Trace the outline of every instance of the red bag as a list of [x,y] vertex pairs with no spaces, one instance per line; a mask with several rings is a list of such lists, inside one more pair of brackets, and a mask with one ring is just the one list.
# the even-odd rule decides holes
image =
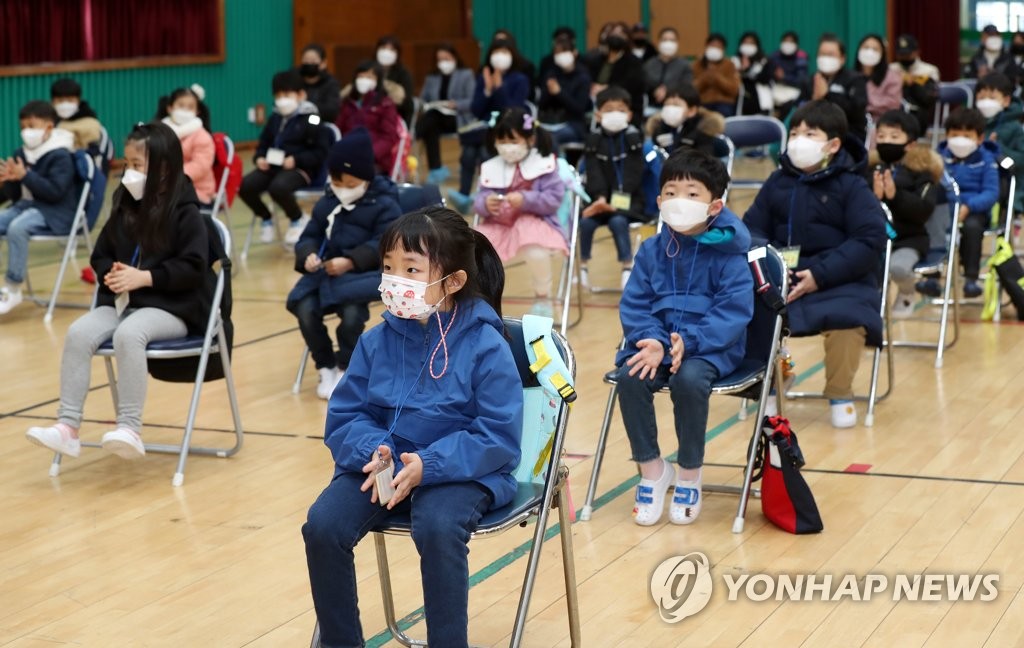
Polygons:
[[754,469],[761,469],[761,473],[755,473],[754,480],[763,479],[761,493],[762,509],[765,516],[779,528],[794,534],[818,533],[824,529],[812,492],[799,471],[805,462],[795,434],[791,429],[787,419],[780,416],[764,418],[757,454],[760,458]]

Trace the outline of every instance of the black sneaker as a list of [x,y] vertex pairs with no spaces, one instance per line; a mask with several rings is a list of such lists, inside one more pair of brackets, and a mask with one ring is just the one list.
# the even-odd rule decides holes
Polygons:
[[942,287],[938,280],[934,279],[927,279],[917,282],[915,286],[916,291],[928,297],[940,297],[942,293]]
[[975,298],[981,296],[983,292],[983,288],[977,281],[967,280],[964,285],[963,291],[966,298]]

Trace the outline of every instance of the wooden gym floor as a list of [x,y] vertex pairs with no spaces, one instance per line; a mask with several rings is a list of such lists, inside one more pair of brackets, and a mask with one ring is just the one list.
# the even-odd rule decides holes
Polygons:
[[[730,533],[737,498],[708,494],[700,520],[692,527],[637,527],[629,519],[635,476],[620,418],[615,415],[593,520],[573,527],[584,646],[1024,646],[1024,569],[1018,560],[1024,540],[1024,437],[1022,433],[1024,329],[1013,322],[977,323],[977,310],[967,310],[960,340],[937,371],[930,352],[897,349],[894,394],[878,406],[874,428],[831,429],[824,402],[789,402],[787,409],[808,461],[805,472],[825,521],[823,534],[794,537],[767,523],[753,499],[743,534]],[[283,647],[307,645],[314,622],[300,530],[307,508],[331,476],[332,464],[322,441],[326,403],[315,397],[316,374],[310,366],[300,395],[289,391],[303,346],[294,318],[284,310],[284,296],[296,279],[290,257],[277,245],[257,245],[234,277],[235,375],[246,435],[245,447],[233,459],[191,457],[181,489],[169,486],[175,458],[155,455],[132,464],[87,448],[80,459],[66,459],[61,477],[47,477],[50,455],[24,441],[25,428],[54,419],[62,338],[79,310],[59,309],[51,326],[42,325],[43,309],[24,305],[0,321],[5,382],[0,409],[0,647],[139,646]],[[870,601],[729,601],[722,577],[763,574],[856,576],[914,574],[998,574],[998,594],[993,601],[892,601],[891,591]],[[607,393],[600,376],[609,368],[620,334],[614,295],[587,295],[584,320],[568,334],[577,354],[579,402],[572,413],[567,451],[576,509],[583,501]],[[531,529],[522,529],[471,544],[470,638],[476,645],[507,645]],[[663,622],[649,592],[650,576],[661,560],[695,551],[710,557],[715,588],[707,609],[675,625]],[[569,646],[557,541],[545,544],[524,646]],[[712,398],[704,480],[738,483],[752,421],[738,422],[735,399]],[[424,635],[417,557],[411,542],[394,538],[389,541],[399,612],[415,637]],[[151,382],[144,417],[146,438],[176,440],[186,412],[190,386]],[[381,609],[372,542],[357,549],[363,626],[370,646],[390,645]],[[230,420],[222,381],[205,388],[195,438],[201,443],[227,442]],[[110,428],[113,412],[101,361],[96,360],[83,435],[93,441]],[[819,339],[791,342],[802,384],[814,389],[823,383]],[[31,252],[31,274],[39,287],[53,280],[57,252],[41,244]],[[611,241],[599,241],[592,270],[595,283],[616,284]],[[663,453],[675,452],[668,398],[658,399]],[[65,298],[86,304],[91,292],[74,271],[65,284]],[[522,268],[512,268],[508,294],[528,294],[528,283]],[[240,202],[231,212],[240,247],[249,218]],[[896,334],[935,335],[934,324],[898,324]],[[520,315],[530,302],[509,299],[506,313]],[[871,359],[865,352],[858,385],[865,388]],[[739,214],[752,197],[736,195]],[[453,171],[458,153],[445,149]]]

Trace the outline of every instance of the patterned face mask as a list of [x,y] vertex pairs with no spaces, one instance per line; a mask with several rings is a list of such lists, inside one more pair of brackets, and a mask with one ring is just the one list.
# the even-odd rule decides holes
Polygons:
[[431,316],[438,308],[443,299],[434,304],[428,304],[425,299],[425,293],[428,287],[441,282],[448,278],[447,276],[431,283],[388,274],[382,274],[382,280],[379,289],[382,300],[388,311],[397,317],[408,319],[422,320]]

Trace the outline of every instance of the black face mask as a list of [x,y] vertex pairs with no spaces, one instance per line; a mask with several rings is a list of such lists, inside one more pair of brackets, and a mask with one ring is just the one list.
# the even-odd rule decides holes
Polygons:
[[320,68],[318,64],[309,63],[301,64],[299,69],[301,76],[308,78],[317,77],[320,72]]
[[903,60],[902,59],[898,61],[901,66],[906,70],[913,66],[917,59]]
[[876,149],[880,159],[885,163],[890,165],[899,161],[903,158],[907,144],[885,143],[878,143]]
[[1015,43],[1010,46],[1011,53],[1015,56],[1024,56],[1024,44],[1019,44]]
[[615,52],[620,52],[625,50],[628,46],[628,42],[624,37],[617,35],[610,35],[607,39],[606,43],[609,50]]

